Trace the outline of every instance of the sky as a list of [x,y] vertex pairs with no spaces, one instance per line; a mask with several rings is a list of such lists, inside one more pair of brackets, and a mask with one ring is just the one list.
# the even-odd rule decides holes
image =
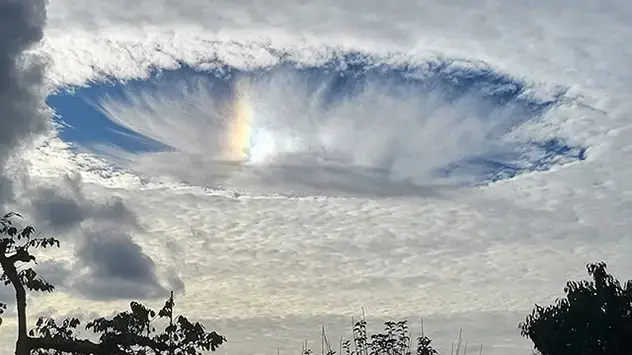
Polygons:
[[[40,255],[39,271],[58,288],[52,295],[31,295],[30,316],[108,315],[135,299],[157,306],[175,289],[178,308],[229,338],[220,354],[297,353],[305,338],[317,345],[323,323],[333,337],[348,336],[351,318],[364,312],[375,322],[406,317],[414,324],[424,315],[426,332],[445,353],[461,327],[469,344],[484,344],[484,354],[529,353],[530,344],[519,336],[517,326],[537,303],[548,303],[561,295],[565,280],[585,277],[584,264],[603,259],[622,280],[630,277],[632,186],[630,105],[632,41],[632,6],[625,1],[409,1],[332,1],[306,2],[122,0],[75,2],[65,0],[0,0],[0,27],[0,82],[2,125],[0,132],[1,198],[5,210],[18,210],[44,234],[59,236],[63,248]],[[15,323],[8,314],[0,330],[0,346],[13,347]],[[11,290],[0,289],[2,299],[11,299]]]

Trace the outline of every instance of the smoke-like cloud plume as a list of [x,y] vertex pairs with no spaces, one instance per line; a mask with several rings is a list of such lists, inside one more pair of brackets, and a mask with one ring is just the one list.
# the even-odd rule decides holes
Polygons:
[[14,197],[11,179],[7,175],[7,164],[10,158],[21,145],[27,142],[38,134],[45,132],[49,125],[42,110],[43,104],[42,85],[44,81],[45,60],[27,51],[43,39],[43,31],[46,21],[46,0],[0,0],[0,205],[0,209],[5,209],[4,205]]

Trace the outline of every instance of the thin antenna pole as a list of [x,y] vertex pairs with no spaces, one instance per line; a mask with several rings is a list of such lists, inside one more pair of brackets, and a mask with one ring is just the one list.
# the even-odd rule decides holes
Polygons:
[[456,351],[456,355],[459,355],[462,343],[462,328],[460,328],[458,340]]
[[341,336],[340,338],[339,349],[339,353],[337,354],[342,355],[343,341],[343,336]]
[[170,293],[170,298],[169,300],[171,308],[170,313],[170,326],[169,339],[169,343],[170,355],[174,355],[173,340],[173,315],[175,306],[174,299],[174,293],[172,290]]
[[321,332],[321,355],[324,355],[325,343],[325,336],[324,325],[322,325]]

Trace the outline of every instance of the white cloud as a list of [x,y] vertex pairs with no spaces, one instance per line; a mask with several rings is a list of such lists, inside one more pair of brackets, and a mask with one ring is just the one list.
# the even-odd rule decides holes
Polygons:
[[[375,1],[318,2],[312,5],[230,1],[225,4],[191,1],[181,4],[165,1],[93,1],[86,3],[52,0],[49,11],[50,24],[43,49],[53,61],[48,78],[55,84],[81,84],[104,75],[125,78],[146,76],[150,66],[175,67],[175,59],[204,68],[215,57],[243,68],[276,63],[276,49],[305,62],[322,62],[334,54],[324,44],[380,53],[400,49],[404,55],[388,59],[394,62],[418,62],[440,55],[482,60],[511,75],[545,86],[566,85],[595,109],[576,107],[578,100],[549,113],[546,119],[528,127],[528,136],[561,136],[589,146],[587,161],[494,184],[485,188],[441,192],[440,196],[378,199],[321,197],[297,198],[232,196],[157,178],[149,181],[96,164],[93,158],[72,155],[56,140],[27,156],[40,180],[51,179],[60,170],[81,170],[89,194],[118,195],[135,212],[144,230],[134,238],[165,276],[176,266],[187,288],[179,304],[203,318],[219,317],[249,326],[248,317],[303,316],[291,333],[303,338],[307,332],[317,332],[323,313],[350,315],[364,305],[375,316],[426,314],[448,315],[466,312],[526,313],[534,302],[545,302],[560,292],[565,279],[585,276],[581,267],[589,261],[605,259],[621,278],[629,278],[631,244],[629,216],[632,211],[630,152],[632,137],[629,120],[632,73],[628,66],[632,52],[632,26],[627,24],[632,8],[624,1],[495,2],[473,4],[469,2],[435,3],[401,2],[395,6]],[[183,139],[198,132],[179,124],[170,128],[181,136],[169,135],[164,126],[152,126],[123,118],[186,152],[207,148],[200,139]],[[502,323],[483,317],[488,333],[480,332],[474,340],[489,344],[487,354],[504,354],[496,334],[506,334],[509,345],[525,347],[514,328],[509,334]],[[265,347],[274,349],[277,331],[240,343],[245,351]],[[176,103],[148,95],[149,108],[160,108],[171,116],[179,113]],[[39,299],[33,310],[71,303],[67,293]],[[179,103],[197,102],[200,112],[214,105],[200,92],[188,95]],[[147,173],[165,172],[160,161],[144,161]],[[119,116],[142,113],[138,107],[128,109],[109,105]],[[179,157],[174,171],[201,163]],[[100,302],[95,305],[107,312],[119,303]],[[283,92],[266,91],[266,102]],[[196,173],[198,182],[208,178],[197,169]],[[417,105],[415,101],[403,100],[397,104]],[[231,326],[223,330],[231,342]],[[451,338],[437,341],[445,348]],[[298,101],[293,109],[309,101]],[[72,307],[90,302],[76,301]]]
[[[358,94],[329,104],[331,90],[341,90],[332,85],[333,76],[321,73],[323,82],[318,84],[309,83],[307,75],[295,69],[282,69],[262,78],[254,75],[237,79],[238,86],[248,95],[237,106],[248,105],[248,123],[238,122],[253,132],[250,138],[235,133],[230,122],[239,118],[226,105],[232,94],[217,88],[223,84],[212,77],[169,80],[170,88],[165,89],[165,83],[144,89],[127,89],[122,97],[107,97],[95,104],[114,122],[166,146],[170,153],[130,154],[106,147],[94,147],[120,162],[128,160],[125,166],[145,174],[175,175],[182,180],[204,186],[225,186],[244,189],[244,184],[269,185],[272,179],[277,186],[275,192],[290,192],[287,185],[308,185],[312,188],[344,189],[338,180],[351,180],[355,190],[379,189],[381,194],[388,194],[389,184],[369,177],[366,169],[377,169],[400,186],[398,194],[407,186],[407,193],[414,193],[412,183],[426,188],[448,183],[477,181],[480,167],[465,168],[447,178],[435,175],[439,169],[475,155],[500,156],[513,151],[531,139],[554,138],[520,132],[528,130],[521,124],[529,115],[516,103],[494,107],[477,92],[463,95],[455,101],[447,97],[443,87],[426,89],[395,82],[399,79],[370,79],[365,83],[357,84]],[[248,146],[246,161],[255,165],[239,166],[224,163],[218,166],[228,146],[240,150]],[[450,65],[442,71],[470,70],[473,75],[481,75],[472,63]],[[526,168],[530,163],[523,158],[511,160],[514,165]],[[359,171],[340,170],[344,167],[353,167]],[[547,100],[536,96],[525,100]],[[538,151],[532,151],[533,159],[537,159]],[[383,63],[376,58],[374,66]]]
[[[614,0],[604,2],[580,1],[536,2],[528,6],[517,2],[492,1],[474,6],[466,1],[452,2],[449,6],[439,1],[419,3],[409,1],[385,8],[382,2],[351,1],[339,2],[329,1],[316,4],[275,4],[242,1],[211,4],[203,1],[190,1],[176,4],[165,1],[137,1],[133,6],[123,1],[96,1],[86,5],[57,0],[51,2],[49,33],[53,41],[71,41],[53,46],[59,50],[55,56],[75,56],[68,52],[79,52],[83,61],[100,61],[99,68],[115,69],[134,58],[139,62],[175,58],[193,60],[207,58],[215,54],[200,43],[204,40],[221,40],[240,43],[267,39],[281,47],[307,47],[311,44],[344,44],[376,51],[397,47],[409,50],[433,50],[449,55],[458,53],[465,57],[482,59],[536,79],[549,80],[552,76],[563,80],[565,84],[604,87],[604,76],[610,84],[624,85],[630,77],[624,71],[630,50],[621,46],[630,34],[630,26],[627,22],[631,9],[625,2]],[[239,55],[238,45],[218,48],[220,55],[232,56],[233,62],[253,59]],[[98,33],[98,36],[76,36],[74,29],[79,32]],[[146,54],[155,50],[158,44],[161,53]],[[100,50],[87,50],[89,42],[95,43],[91,48]],[[251,53],[256,57],[261,51]]]

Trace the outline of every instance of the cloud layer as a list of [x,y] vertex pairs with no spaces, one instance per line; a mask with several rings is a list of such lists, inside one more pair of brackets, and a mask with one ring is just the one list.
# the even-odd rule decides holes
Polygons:
[[[81,264],[96,247],[119,250],[139,271],[128,276],[143,279],[150,290],[158,290],[152,280],[177,280],[176,266],[188,292],[178,300],[183,309],[205,318],[231,319],[251,330],[257,327],[249,318],[283,316],[300,318],[293,333],[298,337],[318,329],[324,313],[349,315],[364,306],[376,317],[414,312],[445,315],[461,312],[525,313],[534,302],[549,302],[568,278],[583,277],[582,266],[588,261],[605,259],[622,278],[630,267],[629,216],[632,210],[629,159],[632,137],[629,120],[632,73],[629,69],[632,7],[626,1],[538,1],[525,4],[495,0],[474,6],[467,2],[402,2],[386,8],[383,2],[358,1],[278,4],[241,2],[213,3],[192,0],[177,6],[168,1],[95,1],[84,4],[53,0],[50,9],[50,20],[40,52],[50,56],[51,64],[46,77],[48,84],[67,85],[117,78],[146,78],[154,67],[174,68],[182,62],[198,69],[220,68],[219,63],[229,63],[236,68],[251,69],[278,63],[281,57],[303,64],[323,64],[342,51],[360,51],[379,54],[400,50],[401,56],[388,57],[391,64],[412,63],[421,64],[438,57],[483,60],[497,70],[546,88],[567,86],[569,97],[582,98],[566,103],[519,134],[542,139],[564,137],[568,144],[587,147],[586,161],[493,184],[486,188],[456,190],[436,196],[379,199],[330,197],[286,198],[275,196],[236,196],[155,176],[148,180],[114,168],[89,156],[73,153],[66,144],[54,139],[23,156],[32,164],[43,191],[68,170],[80,171],[86,201],[109,207],[108,197],[117,195],[136,217],[139,228],[130,224],[107,239],[93,224],[111,207],[92,208],[64,188],[58,206],[80,206],[72,218],[39,212],[62,225],[79,220],[89,239],[77,239],[77,254],[62,265]],[[94,302],[67,291],[33,303],[33,310],[83,307],[107,312],[125,305],[117,300]],[[498,339],[502,322],[490,317],[482,319],[488,332],[479,334],[488,354],[524,351],[527,346],[516,337]],[[277,335],[271,332],[256,338],[240,340],[241,350],[254,352],[266,347],[274,352]],[[125,272],[102,261],[86,266],[86,275],[101,275],[106,285]],[[436,340],[445,350],[453,336],[445,336]],[[265,90],[261,94],[282,96],[284,91]],[[191,138],[191,150],[206,146]],[[183,138],[171,143],[186,151]],[[192,160],[179,162],[184,167],[202,163]],[[143,167],[165,167],[152,162]]]

